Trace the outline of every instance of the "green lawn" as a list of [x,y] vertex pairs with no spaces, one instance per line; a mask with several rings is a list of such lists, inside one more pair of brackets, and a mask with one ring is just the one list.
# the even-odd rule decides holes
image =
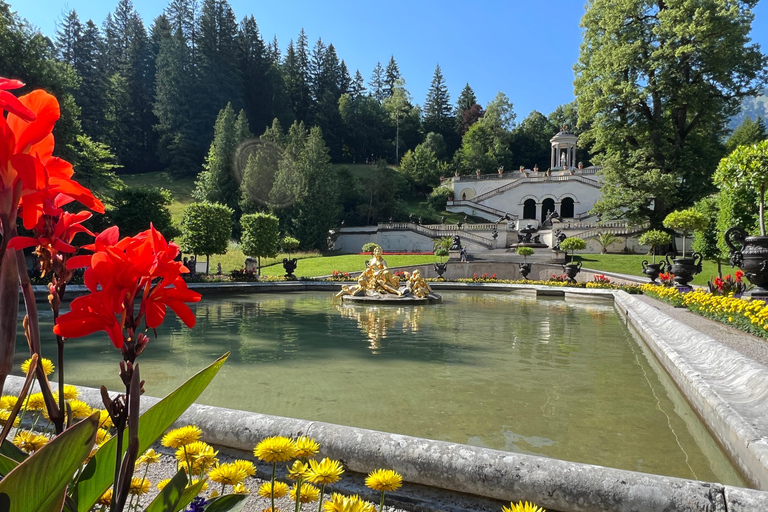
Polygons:
[[[584,267],[591,269],[632,275],[643,276],[642,271],[642,261],[647,259],[650,263],[652,260],[651,256],[647,255],[605,254],[576,254],[576,260],[581,260]],[[693,281],[693,284],[705,286],[709,280],[717,276],[717,262],[706,260],[702,264],[703,268],[703,272],[697,275]],[[727,263],[722,263],[722,270],[723,274],[733,273],[736,269],[731,269]],[[657,256],[656,261],[658,263],[664,259],[661,257]]]
[[[300,277],[311,277],[329,275],[335,270],[343,272],[353,272],[365,270],[365,261],[370,259],[370,255],[360,255],[356,254],[306,259],[299,262],[295,274]],[[384,255],[388,266],[393,267],[434,263],[437,259],[432,255]],[[284,275],[282,264],[276,264],[272,266],[262,268],[262,275]]]

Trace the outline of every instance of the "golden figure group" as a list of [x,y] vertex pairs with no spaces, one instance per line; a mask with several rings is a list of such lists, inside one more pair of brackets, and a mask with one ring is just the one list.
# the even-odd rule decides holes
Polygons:
[[388,269],[386,261],[382,256],[381,248],[375,247],[371,260],[366,261],[367,266],[358,279],[357,285],[344,285],[335,297],[341,297],[346,295],[357,296],[378,294],[383,295],[390,294],[400,296],[410,295],[421,298],[427,297],[432,291],[429,285],[418,270],[414,270],[412,273],[404,272],[404,280],[395,275]]

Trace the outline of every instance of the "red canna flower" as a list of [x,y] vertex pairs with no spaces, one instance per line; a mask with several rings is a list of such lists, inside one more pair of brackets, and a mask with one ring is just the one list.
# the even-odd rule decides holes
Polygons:
[[735,273],[735,277],[737,282],[741,282],[742,278],[743,278],[744,274],[741,270],[737,270]]

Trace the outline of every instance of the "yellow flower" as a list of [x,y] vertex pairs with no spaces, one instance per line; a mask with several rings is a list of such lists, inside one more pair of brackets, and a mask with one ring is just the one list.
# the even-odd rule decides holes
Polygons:
[[202,431],[199,427],[192,425],[186,426],[171,431],[162,438],[161,444],[166,447],[173,448],[179,448],[199,440],[202,435]]
[[297,458],[307,458],[314,457],[319,451],[320,446],[316,441],[306,436],[303,436],[296,439],[295,443],[296,451],[294,456]]
[[[193,478],[189,484],[188,483],[187,487],[191,487],[198,484],[200,481],[200,479],[195,479]],[[208,485],[207,481],[205,482],[204,482],[201,488],[201,491],[204,491],[208,489]]]
[[339,461],[324,458],[320,463],[314,460],[309,461],[311,468],[308,480],[313,483],[322,485],[335,483],[339,480],[341,475],[344,471]]
[[147,465],[156,463],[161,460],[161,455],[156,452],[151,448],[145,452],[137,459],[135,465],[137,467],[143,464]]
[[330,501],[325,502],[323,505],[323,509],[327,512],[368,512],[370,509],[370,505],[368,502],[362,501],[356,496],[347,497],[337,493],[333,493]]
[[546,512],[543,508],[539,507],[534,504],[520,501],[518,504],[510,503],[510,507],[502,507],[502,512]]
[[235,484],[237,485],[233,486],[233,491],[232,489],[233,494],[249,494],[250,490],[243,485],[245,484]]
[[254,456],[269,463],[280,462],[284,462],[294,458],[296,449],[295,444],[292,440],[281,436],[269,437],[261,441],[254,449]]
[[249,461],[241,459],[238,459],[231,463],[237,467],[244,470],[248,476],[254,476],[256,473],[256,469],[253,463]]
[[71,408],[73,418],[84,418],[90,416],[92,413],[92,409],[84,402],[74,399],[72,399],[67,402]]
[[[319,489],[311,484],[306,483],[302,483],[301,487],[300,498],[300,503],[309,503],[317,501],[319,497]],[[290,491],[290,497],[295,503],[296,499],[296,493],[297,487],[295,484]]]
[[[5,410],[0,410],[0,424],[5,425],[8,421],[10,419],[11,411]],[[14,419],[14,422],[13,426],[16,427],[19,425],[19,418],[17,415]]]
[[274,497],[276,499],[280,498],[288,494],[289,489],[287,484],[282,482],[276,481],[273,488],[271,482],[267,482],[261,485],[257,491],[257,495],[264,498],[270,498]]
[[2,396],[0,399],[0,409],[4,410],[11,411],[18,401],[18,397],[9,395],[7,396]]
[[40,411],[45,409],[45,403],[43,395],[40,391],[39,393],[34,393],[28,396],[26,403],[27,410],[36,411]]
[[14,444],[25,452],[30,453],[38,450],[48,443],[49,439],[45,436],[36,434],[33,432],[21,430],[17,433],[13,441]]
[[170,484],[171,479],[163,479],[156,484],[157,489],[161,491],[166,487],[169,482]]
[[151,483],[146,478],[132,477],[129,492],[129,494],[134,495],[143,495],[149,492]]
[[100,427],[97,431],[96,440],[96,444],[100,447],[105,443],[112,437],[110,433],[106,430]]
[[[101,409],[99,412],[99,427],[104,428],[109,428],[114,426],[111,418],[107,410]],[[66,389],[65,392],[66,394]]]
[[244,482],[248,475],[242,468],[238,467],[231,463],[226,463],[224,464],[217,464],[209,473],[210,480],[227,485],[235,485]]
[[64,385],[63,389],[64,399],[68,400],[79,398],[80,392],[76,386],[70,385]]
[[106,506],[110,506],[113,493],[113,492],[112,488],[110,488],[101,495],[97,502],[98,505]]
[[380,491],[395,491],[402,486],[402,476],[396,472],[392,470],[379,469],[372,472],[368,475],[365,481],[366,486],[372,489]]
[[297,460],[295,460],[292,466],[287,467],[288,473],[288,478],[292,480],[296,480],[306,478],[309,473],[309,465]]
[[[41,364],[46,376],[52,374],[55,368],[51,360],[46,358],[42,358],[38,363]],[[31,358],[23,362],[21,366],[21,371],[25,374],[27,374],[31,363]]]
[[180,461],[180,467],[183,467],[188,474],[189,470],[187,460],[192,467],[192,473],[200,473],[209,467],[214,465],[218,461],[217,457],[218,451],[215,451],[211,446],[204,442],[200,441],[196,441],[183,447],[177,449],[175,453],[176,459]]

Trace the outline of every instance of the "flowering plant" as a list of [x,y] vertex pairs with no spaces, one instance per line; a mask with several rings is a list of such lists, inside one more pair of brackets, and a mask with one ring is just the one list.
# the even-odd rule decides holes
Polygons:
[[742,295],[747,289],[747,287],[743,280],[744,274],[741,270],[737,270],[733,278],[730,273],[726,275],[725,278],[717,277],[712,281],[708,281],[708,286],[709,292],[715,295],[727,296]]
[[611,282],[609,278],[602,274],[598,275],[594,275],[593,278],[593,282],[596,283],[608,284]]
[[[188,271],[177,258],[180,249],[153,228],[135,236],[121,239],[116,226],[94,235],[84,224],[94,213],[104,213],[104,206],[89,190],[73,180],[73,165],[53,155],[55,144],[52,130],[61,113],[56,98],[41,89],[17,98],[7,91],[22,88],[22,82],[0,78],[0,291],[0,394],[12,367],[16,337],[20,289],[26,311],[23,328],[32,355],[26,364],[27,377],[19,397],[1,397],[5,404],[14,404],[0,418],[5,425],[0,436],[0,443],[4,443],[22,408],[29,409],[34,396],[39,410],[52,423],[57,437],[43,444],[40,434],[17,432],[19,443],[31,448],[31,455],[6,451],[0,466],[0,492],[12,510],[49,510],[54,503],[70,502],[68,509],[89,510],[111,486],[108,505],[113,512],[122,511],[135,483],[144,488],[144,480],[134,482],[133,472],[139,455],[196,399],[224,362],[220,359],[139,418],[139,404],[143,386],[137,360],[150,341],[145,331],[159,327],[170,308],[188,327],[195,325],[195,317],[187,303],[200,301],[200,295],[189,289],[180,275]],[[104,414],[77,403],[64,384],[64,356],[65,340],[104,331],[121,354],[118,371],[125,388],[124,393],[112,398],[102,386]],[[35,295],[27,271],[23,248],[34,247],[44,276],[49,276],[48,297],[55,324],[59,392],[54,394],[46,377],[54,364],[43,359]],[[66,288],[76,269],[85,268],[83,280],[90,293],[72,301],[68,313],[60,314]],[[78,249],[72,243],[77,234],[93,236],[95,241]],[[117,433],[112,439],[98,431],[108,421]],[[187,477],[162,497],[160,501],[188,486]],[[62,208],[76,201],[87,209],[74,213]],[[30,235],[18,236],[17,217]],[[35,379],[41,392],[27,396]]]
[[661,273],[658,278],[662,285],[663,286],[671,286],[674,276],[674,275],[668,272],[666,273]]

